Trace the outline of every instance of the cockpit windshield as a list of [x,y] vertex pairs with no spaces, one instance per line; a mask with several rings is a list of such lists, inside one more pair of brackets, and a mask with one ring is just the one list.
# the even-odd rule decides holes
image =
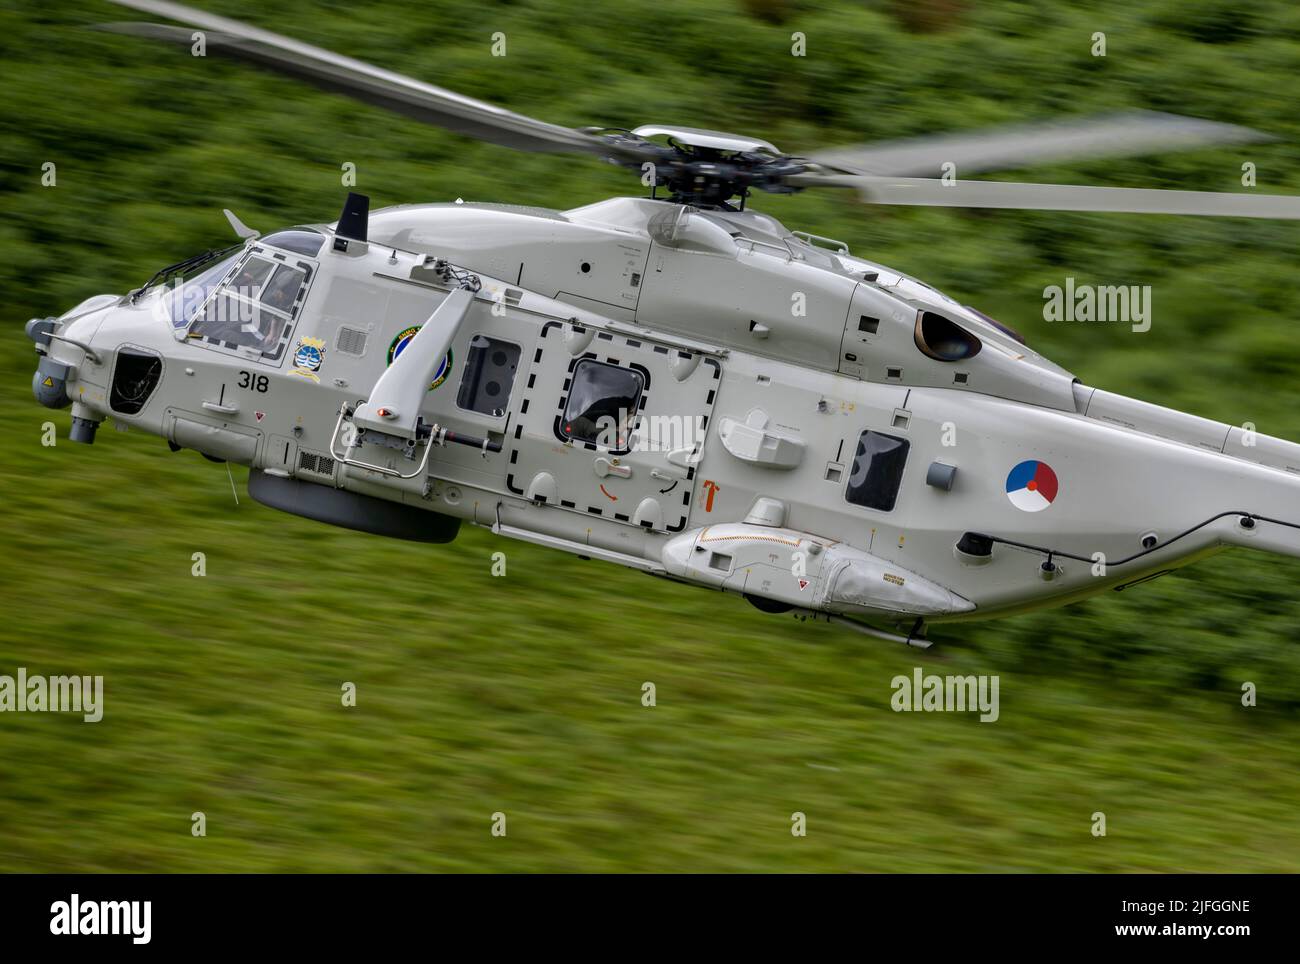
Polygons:
[[167,316],[173,328],[178,330],[188,327],[198,310],[206,301],[213,288],[223,279],[241,255],[234,253],[213,263],[204,263],[180,275],[179,283],[164,295]]

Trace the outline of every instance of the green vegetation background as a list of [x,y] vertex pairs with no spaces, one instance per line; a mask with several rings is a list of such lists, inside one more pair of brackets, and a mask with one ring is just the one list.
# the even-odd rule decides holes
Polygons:
[[[67,415],[37,408],[28,391],[34,356],[20,325],[102,291],[123,292],[161,265],[229,239],[223,205],[260,229],[336,216],[345,161],[376,204],[461,197],[571,207],[637,189],[624,173],[580,160],[522,155],[453,136],[230,63],[86,29],[123,16],[107,4],[59,5],[20,0],[0,13],[0,287],[8,320],[0,331],[1,673],[90,673],[107,677],[103,723],[49,714],[0,716],[0,870],[80,871],[743,870],[1295,871],[1299,865],[1300,563],[1234,552],[1136,589],[1060,610],[946,632],[935,657],[757,612],[740,601],[467,531],[448,548],[413,546],[319,526],[232,497],[225,470],[147,436],[103,430],[93,449],[66,442]],[[1141,107],[1244,123],[1280,136],[1277,144],[1033,170],[1037,180],[1238,191],[1242,162],[1257,164],[1260,190],[1300,194],[1300,8],[1286,2],[1154,0],[1078,3],[671,1],[603,6],[569,1],[385,3],[220,1],[210,8],[563,124],[627,126],[656,121],[757,133],[790,150],[1062,115]],[[793,227],[836,237],[1022,328],[1034,345],[1093,385],[1300,440],[1295,224],[1144,217],[866,209],[842,192],[755,201]],[[929,671],[1001,674],[1001,721],[889,711],[890,678],[919,664]],[[1042,289],[1070,275],[1083,282],[1154,285],[1152,331],[1041,321]],[[62,437],[54,449],[40,446],[41,424],[52,417]],[[489,575],[492,551],[508,553],[508,576]],[[508,814],[508,837],[489,836],[492,812]],[[359,686],[357,708],[340,707],[343,680]],[[1245,680],[1259,686],[1258,708],[1239,705]],[[808,837],[791,837],[792,812],[807,813]],[[642,682],[657,684],[658,707],[641,707]],[[208,837],[190,836],[192,812],[206,813]],[[507,34],[507,57],[488,55],[494,31]],[[193,552],[207,553],[207,578],[190,576]],[[807,34],[807,57],[789,55],[794,30]],[[1108,56],[1090,56],[1093,32],[1106,32]],[[1106,813],[1108,836],[1090,835],[1093,812]],[[57,164],[57,187],[40,186],[45,161]]]

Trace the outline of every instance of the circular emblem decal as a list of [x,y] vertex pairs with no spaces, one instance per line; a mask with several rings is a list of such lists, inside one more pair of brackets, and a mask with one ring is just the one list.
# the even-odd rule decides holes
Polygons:
[[[387,364],[391,365],[394,360],[406,347],[421,329],[422,325],[414,325],[401,330],[391,343],[387,355]],[[453,352],[449,350],[436,372],[429,388],[430,392],[440,386],[447,378],[451,372],[453,361]]]
[[300,343],[295,353],[294,362],[295,366],[311,371],[318,371],[322,362],[322,352],[318,347]]
[[292,366],[289,370],[289,374],[296,374],[310,379],[319,383],[319,376],[315,374],[321,367],[325,353],[325,343],[323,339],[304,337],[299,341],[292,358]]
[[1047,463],[1036,460],[1026,460],[1015,466],[1007,476],[1006,487],[1008,498],[1017,509],[1029,512],[1037,512],[1047,508],[1057,497],[1059,485],[1057,475]]

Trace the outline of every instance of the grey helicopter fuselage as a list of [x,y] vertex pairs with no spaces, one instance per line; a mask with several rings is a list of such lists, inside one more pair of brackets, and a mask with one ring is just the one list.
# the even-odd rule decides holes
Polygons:
[[[479,204],[402,205],[373,212],[360,234],[323,224],[253,238],[186,288],[153,287],[134,297],[98,296],[38,330],[37,396],[53,407],[71,402],[80,438],[105,417],[215,458],[247,464],[254,497],[290,512],[384,534],[445,542],[462,519],[514,537],[702,586],[742,593],[763,609],[853,617],[899,627],[1000,615],[1069,601],[1158,574],[1230,545],[1300,555],[1300,531],[1286,523],[1300,499],[1300,446],[1084,386],[999,324],[929,286],[753,211],[703,210],[665,201],[623,197],[568,211]],[[466,293],[418,412],[421,433],[387,434],[366,400],[404,351],[428,348],[417,334],[457,290]],[[275,282],[280,302],[237,332],[196,325],[240,278]]]

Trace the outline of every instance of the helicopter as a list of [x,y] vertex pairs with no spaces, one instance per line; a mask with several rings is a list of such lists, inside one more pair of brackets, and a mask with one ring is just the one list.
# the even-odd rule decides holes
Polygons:
[[[71,409],[70,439],[90,444],[104,419],[162,437],[171,448],[249,467],[248,493],[264,505],[313,520],[394,538],[445,544],[468,522],[499,535],[742,597],[764,612],[842,623],[867,634],[926,648],[930,625],[1007,616],[1135,585],[1232,546],[1300,556],[1300,445],[1092,387],[1030,348],[1016,330],[918,280],[749,207],[751,194],[847,187],[872,204],[1300,219],[1299,197],[968,180],[964,175],[1079,157],[1115,156],[1265,139],[1240,125],[1142,112],[876,143],[795,157],[756,137],[656,124],[629,129],[560,127],[236,21],[161,0],[114,1],[186,26],[119,22],[106,28],[188,46],[199,29],[209,50],[463,134],[516,150],[586,155],[640,175],[648,196],[615,198],[564,211],[498,203],[407,203],[372,211],[365,195],[349,193],[337,220],[259,232],[225,211],[239,242],[168,266],[125,295],[97,294],[62,315],[27,322],[39,358],[32,389],[41,405]],[[935,177],[950,163],[963,177]]]

